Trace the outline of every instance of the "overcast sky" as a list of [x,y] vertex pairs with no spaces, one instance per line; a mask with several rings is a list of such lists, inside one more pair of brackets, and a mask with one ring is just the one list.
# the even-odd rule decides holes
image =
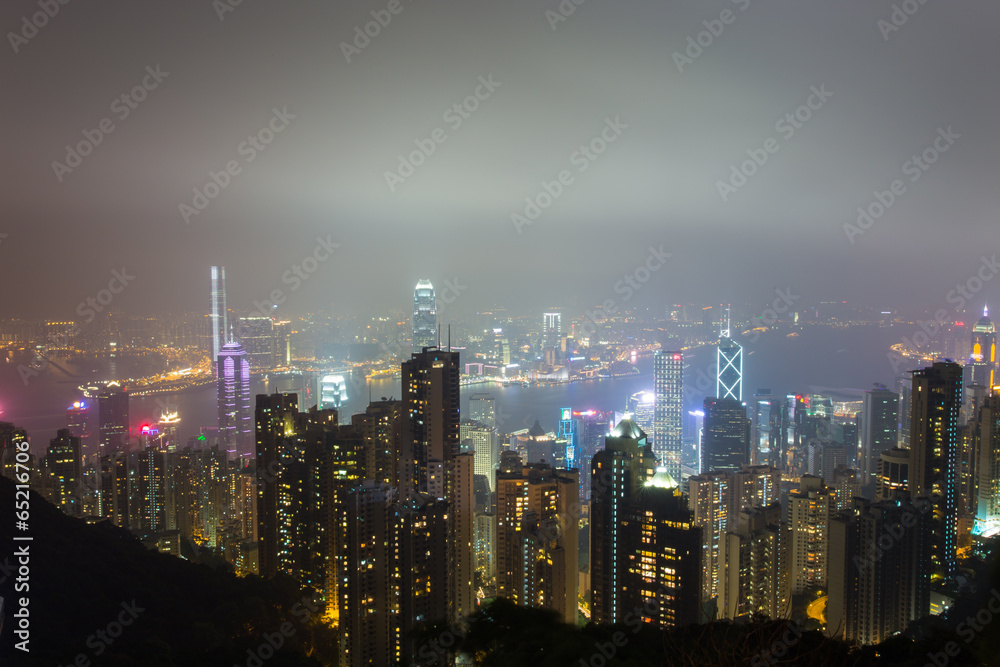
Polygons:
[[[992,0],[911,0],[893,16],[893,3],[852,0],[587,0],[564,18],[556,1],[415,0],[356,2],[247,0],[223,13],[224,0],[67,2],[37,30],[23,22],[40,11],[37,0],[6,0],[0,8],[3,172],[0,176],[0,264],[4,273],[3,316],[73,316],[78,303],[98,293],[123,266],[135,277],[115,301],[127,310],[204,310],[208,303],[208,266],[227,265],[230,306],[240,311],[281,288],[289,310],[374,304],[407,308],[417,278],[458,280],[466,307],[588,305],[623,296],[614,284],[647,262],[651,248],[673,254],[634,297],[634,304],[759,298],[786,286],[808,299],[840,298],[878,305],[944,307],[947,292],[976,273],[982,256],[996,254],[1000,142],[998,81],[1000,4]],[[902,187],[884,215],[850,243],[845,228],[898,178]],[[187,223],[182,210],[232,160],[240,172]],[[339,245],[297,289],[282,276],[316,250],[318,237]],[[511,218],[546,189],[559,193],[532,223],[517,227]],[[418,141],[435,148],[409,176],[387,179]],[[740,187],[719,193],[749,152],[768,157]],[[72,168],[65,148],[87,140],[84,131],[101,142]],[[907,162],[938,140],[938,160],[924,171]],[[387,24],[366,42],[356,38],[374,12]],[[268,127],[279,130],[259,153],[246,139]],[[987,284],[980,296],[1000,302],[1000,280]],[[579,147],[607,141],[602,154],[587,158]],[[146,81],[142,102],[119,99]],[[472,111],[445,113],[471,96]],[[805,122],[781,120],[797,111]]]

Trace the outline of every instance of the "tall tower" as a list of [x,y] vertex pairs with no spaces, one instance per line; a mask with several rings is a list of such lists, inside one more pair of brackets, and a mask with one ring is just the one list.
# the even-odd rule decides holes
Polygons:
[[958,477],[959,431],[958,423],[962,392],[962,367],[950,360],[913,372],[911,423],[911,456],[909,486],[910,498],[930,497],[934,507],[933,533],[931,555],[935,573],[949,579],[956,573],[958,504],[957,493]]
[[734,472],[750,462],[749,452],[750,430],[750,422],[746,415],[746,409],[739,400],[714,398],[710,397],[704,400],[704,435],[702,447],[701,466],[701,473],[723,470]]
[[674,480],[681,481],[683,393],[683,354],[678,351],[670,351],[658,350],[654,356],[654,382],[653,449],[660,463]]
[[279,454],[284,445],[294,433],[297,411],[297,394],[277,394],[269,395],[257,395],[255,412],[256,434],[256,453],[258,536],[259,540],[259,574],[266,579],[273,576],[278,572],[277,538],[277,507],[278,501],[277,476],[280,467]]
[[127,389],[120,387],[118,383],[112,382],[100,390],[98,397],[100,454],[106,455],[116,451],[124,451],[128,448],[130,430],[129,425],[129,397]]
[[450,601],[453,618],[462,617],[474,611],[473,583],[474,577],[472,545],[474,519],[473,456],[460,453],[460,434],[459,353],[432,348],[412,355],[410,360],[402,363],[402,381],[403,409],[408,425],[408,433],[404,438],[404,450],[400,458],[401,493],[406,500],[414,499],[418,493],[449,502],[447,543],[441,545],[440,557],[449,559],[449,571],[453,576]]
[[721,399],[730,398],[742,402],[743,348],[731,338],[729,312],[727,308],[727,316],[726,327],[721,333],[720,341],[717,350],[717,385],[716,396]]
[[81,501],[77,487],[82,480],[81,439],[71,434],[70,429],[59,429],[56,438],[52,439],[44,459],[44,466],[54,478],[54,495],[51,499],[53,503],[61,507],[65,513],[71,516],[81,516]]
[[830,520],[835,516],[836,506],[835,492],[824,484],[822,478],[806,474],[801,478],[799,488],[788,493],[788,501],[791,539],[789,549],[790,585],[792,594],[801,594],[811,587],[823,587],[827,585],[829,554],[829,534]]
[[867,485],[875,481],[881,454],[897,446],[899,396],[882,385],[876,384],[873,390],[865,392],[863,401],[861,450],[863,479],[862,484]]
[[220,444],[227,450],[234,453],[242,466],[251,455],[254,432],[250,402],[250,366],[243,348],[238,342],[228,342],[221,350],[217,359],[217,386],[219,429]]
[[996,379],[996,327],[988,315],[988,307],[985,307],[982,318],[973,326],[972,339],[971,363],[973,368],[972,383],[987,388],[987,391],[994,386]]
[[432,347],[437,345],[437,323],[435,291],[430,281],[422,278],[416,285],[414,294],[413,329],[412,341],[414,353],[419,353],[424,347]]
[[226,300],[225,267],[217,266],[211,266],[211,296],[210,313],[212,340],[211,351],[213,360],[218,359],[220,352],[227,341],[228,331],[228,314]]

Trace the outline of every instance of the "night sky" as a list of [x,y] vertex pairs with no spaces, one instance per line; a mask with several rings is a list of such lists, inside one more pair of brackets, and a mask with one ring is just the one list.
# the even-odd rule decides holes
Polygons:
[[[646,262],[651,248],[673,254],[628,305],[761,299],[786,286],[811,301],[835,298],[888,307],[946,307],[946,295],[996,252],[1000,97],[997,85],[999,3],[986,0],[899,2],[881,2],[797,0],[584,1],[542,2],[409,0],[361,2],[194,0],[53,3],[59,11],[36,30],[23,21],[40,11],[37,0],[6,0],[0,8],[3,172],[0,176],[0,256],[6,283],[2,298],[4,316],[73,317],[78,303],[107,286],[115,268],[136,276],[114,303],[133,312],[207,310],[209,264],[227,266],[230,308],[246,311],[277,287],[289,295],[284,310],[408,308],[416,279],[453,280],[464,286],[457,305],[475,310],[496,303],[524,310],[556,303],[583,309],[615,295],[614,284]],[[883,216],[850,243],[845,228],[898,178],[902,187]],[[294,292],[281,276],[316,250],[318,237],[339,245]],[[547,190],[560,193],[520,232],[510,217]],[[211,172],[227,185],[187,222],[181,209],[211,182]],[[386,179],[418,142],[435,148],[407,178]],[[767,157],[744,184],[722,194],[719,185],[753,155]],[[70,170],[66,148],[86,141],[85,132],[101,141]],[[937,161],[923,170],[911,162],[938,140]],[[270,126],[272,141],[258,150],[247,139]],[[987,285],[981,297],[1000,302],[999,281]],[[138,85],[142,102],[121,99]],[[605,152],[585,157],[587,143]]]

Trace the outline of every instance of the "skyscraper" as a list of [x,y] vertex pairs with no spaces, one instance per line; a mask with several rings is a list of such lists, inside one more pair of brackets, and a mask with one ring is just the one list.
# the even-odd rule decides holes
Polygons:
[[958,480],[959,428],[958,424],[962,393],[962,367],[950,360],[913,372],[911,423],[911,455],[909,487],[911,498],[929,497],[934,505],[932,556],[935,572],[949,580],[956,572],[958,516],[957,484]]
[[45,470],[52,476],[54,485],[52,503],[61,507],[66,514],[73,516],[81,516],[81,499],[77,487],[82,481],[81,439],[72,435],[69,429],[60,429],[51,441],[44,459]]
[[210,315],[212,342],[210,349],[213,361],[217,359],[229,336],[228,317],[226,298],[226,290],[225,267],[211,266],[211,294]]
[[876,384],[875,389],[865,392],[861,419],[862,423],[861,467],[863,475],[862,485],[866,486],[875,481],[881,454],[897,446],[897,439],[899,396],[895,393],[887,390],[884,385]]
[[279,452],[294,432],[297,409],[297,394],[277,394],[269,395],[257,395],[255,413],[256,435],[256,468],[258,487],[258,526],[260,575],[266,578],[274,576],[278,570],[277,543],[277,508],[278,498],[276,477],[280,469]]
[[701,599],[709,604],[710,613],[725,616],[725,610],[718,607],[724,583],[725,554],[724,554],[726,535],[730,528],[730,520],[734,513],[735,502],[732,473],[724,471],[716,471],[689,477],[689,504],[693,514],[693,522],[702,528],[702,568],[700,576]]
[[[842,512],[830,522],[830,537],[827,621],[827,635],[863,645],[878,644],[907,629],[911,622],[930,613],[930,580],[928,564],[929,515],[906,501],[874,503],[861,498],[855,498],[850,509]],[[883,543],[891,535],[891,545],[887,549]]]
[[497,427],[496,412],[496,402],[495,397],[491,394],[477,393],[470,396],[469,405],[469,414],[468,419],[475,422],[479,422],[491,427]]
[[631,610],[623,596],[625,574],[628,569],[628,547],[623,527],[623,519],[627,516],[633,493],[655,473],[655,459],[645,433],[630,419],[624,419],[605,437],[605,448],[594,455],[591,464],[591,559],[592,619],[598,623],[618,623]]
[[704,400],[704,432],[702,448],[701,473],[723,470],[733,472],[750,463],[749,449],[750,433],[750,421],[747,417],[745,407],[739,400],[714,398],[709,397]]
[[251,383],[250,366],[243,348],[239,343],[230,342],[223,346],[217,358],[217,388],[219,437],[221,446],[243,463],[251,456],[254,433],[250,400]]
[[717,381],[716,396],[721,399],[733,399],[742,402],[743,358],[743,349],[731,336],[728,308],[727,315],[726,328],[722,331],[717,350]]
[[683,354],[678,351],[657,350],[654,355],[653,365],[654,377],[653,449],[662,466],[675,481],[681,481],[681,460],[683,445],[682,431],[683,405]]
[[762,614],[772,619],[787,618],[790,613],[791,600],[788,589],[787,530],[781,519],[781,504],[776,502],[762,507],[750,507],[738,512],[734,524],[725,536],[724,563],[721,590],[721,610],[726,618],[734,619]]
[[578,558],[578,471],[557,469],[543,463],[532,463],[524,466],[516,452],[504,452],[497,474],[497,506],[495,542],[498,556],[497,579],[497,594],[507,598],[520,605],[551,609],[558,612],[565,623],[575,623],[577,614]]
[[403,409],[408,428],[408,436],[404,437],[404,451],[401,456],[401,492],[404,498],[413,499],[419,493],[448,502],[448,542],[441,545],[438,557],[447,559],[453,578],[450,594],[451,613],[456,619],[473,611],[474,599],[472,587],[474,576],[472,547],[474,517],[473,456],[461,454],[460,433],[459,353],[431,348],[411,355],[411,359],[402,363],[402,385]]
[[434,288],[429,280],[421,279],[416,285],[414,293],[413,328],[412,341],[414,353],[418,353],[424,348],[437,346],[437,329],[436,300]]
[[1000,393],[994,392],[986,401],[980,410],[972,429],[978,454],[977,475],[977,501],[976,522],[983,528],[995,526],[1000,518]]
[[129,398],[128,391],[117,383],[112,382],[100,390],[98,397],[100,450],[102,455],[117,451],[125,451],[128,447],[130,430],[129,423]]
[[789,563],[790,573],[789,582],[792,594],[800,594],[813,587],[824,587],[827,583],[829,556],[829,526],[836,509],[836,493],[825,485],[821,478],[805,474],[801,479],[799,487],[788,494],[790,528]]
[[984,308],[983,317],[974,324],[972,335],[972,350],[970,359],[973,370],[972,377],[972,384],[992,388],[996,381],[996,327],[988,315],[988,308]]
[[778,405],[771,394],[770,389],[759,389],[753,396],[752,414],[751,463],[767,464],[776,458],[776,453],[780,419],[777,413]]

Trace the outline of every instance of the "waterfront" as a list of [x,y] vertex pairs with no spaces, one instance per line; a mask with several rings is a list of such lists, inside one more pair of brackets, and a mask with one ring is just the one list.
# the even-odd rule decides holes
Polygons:
[[[758,388],[770,388],[775,395],[799,392],[827,393],[842,399],[860,399],[860,393],[879,381],[894,388],[895,375],[886,355],[890,345],[913,333],[908,327],[885,328],[871,327],[838,328],[815,326],[800,329],[797,336],[789,336],[789,330],[764,334],[754,343],[745,340],[744,400],[748,400]],[[627,397],[638,391],[652,389],[652,357],[639,357],[637,375],[550,385],[478,384],[462,387],[461,410],[467,411],[469,395],[486,392],[496,397],[499,428],[507,432],[530,427],[537,418],[545,430],[556,429],[559,407],[624,411]],[[35,451],[40,453],[58,428],[65,426],[64,410],[74,401],[81,399],[77,386],[109,369],[90,368],[82,378],[70,378],[50,368],[24,385],[18,375],[15,363],[0,364],[0,419],[28,429]],[[133,398],[130,403],[132,427],[154,422],[164,409],[177,410],[182,420],[179,432],[182,441],[198,433],[201,427],[216,425],[217,411],[214,385],[208,385],[182,393]],[[685,409],[696,409],[704,396],[714,394],[714,348],[707,347],[687,355],[685,374]],[[341,421],[349,423],[351,414],[365,411],[370,393],[373,399],[400,397],[400,379],[382,378],[366,382],[364,378],[352,377],[347,384],[348,398],[341,410]],[[277,391],[302,391],[304,382],[294,376],[254,382],[253,394]],[[309,388],[302,405],[314,404],[314,388]]]

